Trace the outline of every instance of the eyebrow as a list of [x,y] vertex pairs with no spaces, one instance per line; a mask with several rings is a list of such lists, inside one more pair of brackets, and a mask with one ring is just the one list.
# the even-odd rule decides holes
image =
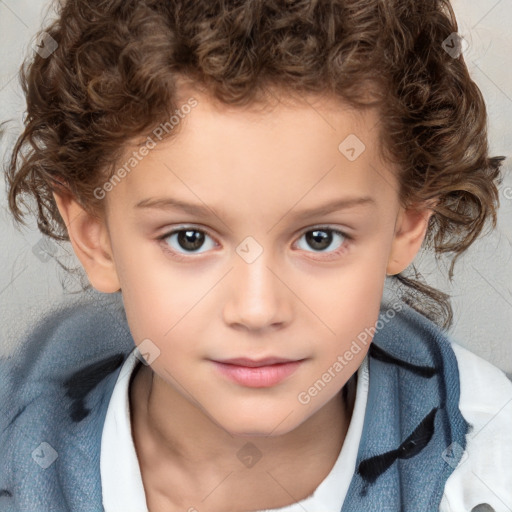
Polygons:
[[[319,216],[345,209],[361,206],[376,206],[376,200],[368,195],[361,197],[353,197],[339,198],[317,207],[301,210],[298,212],[290,212],[294,218],[301,219],[315,216]],[[206,217],[215,212],[205,205],[188,203],[175,198],[166,197],[164,198],[150,198],[144,199],[135,204],[135,208],[146,209],[180,210],[193,215]]]

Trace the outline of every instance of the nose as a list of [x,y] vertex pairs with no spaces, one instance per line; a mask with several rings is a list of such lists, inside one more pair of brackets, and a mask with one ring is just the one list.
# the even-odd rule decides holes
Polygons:
[[232,327],[243,328],[250,330],[264,330],[282,327],[289,322],[291,315],[291,306],[290,299],[292,294],[284,282],[269,255],[269,251],[263,251],[263,253],[250,263],[237,255],[234,259],[234,268],[231,273],[229,295],[224,306],[224,321]]

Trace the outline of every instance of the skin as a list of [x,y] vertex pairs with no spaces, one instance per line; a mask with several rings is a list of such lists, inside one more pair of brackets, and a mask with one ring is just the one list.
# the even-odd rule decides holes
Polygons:
[[[105,198],[105,214],[97,218],[88,214],[70,195],[54,194],[74,249],[93,287],[106,294],[121,290],[131,333],[137,345],[149,338],[160,353],[150,366],[142,366],[130,386],[132,430],[150,510],[240,511],[282,507],[308,497],[329,473],[340,451],[350,420],[353,402],[344,403],[339,392],[360,365],[370,345],[364,346],[309,403],[301,403],[297,396],[311,387],[364,330],[376,324],[386,276],[401,272],[411,263],[421,246],[432,211],[427,208],[404,209],[399,203],[396,169],[380,158],[378,142],[378,115],[374,110],[354,111],[337,99],[311,96],[305,101],[287,95],[267,109],[221,105],[195,90],[198,105],[182,122],[178,135],[157,145]],[[271,388],[249,388],[225,379],[210,360],[243,357],[258,359],[271,356],[305,360],[296,372]],[[134,208],[140,200],[168,197],[209,207],[207,217],[172,209]],[[304,218],[295,217],[304,210],[319,207],[334,199],[369,196],[375,202]],[[177,235],[159,241],[157,237],[184,226],[206,232],[203,245],[194,250],[180,244]],[[340,142],[354,133],[367,147],[353,162],[338,150]],[[249,235],[263,252],[250,264],[235,251]],[[250,468],[243,465],[236,454],[248,442],[256,446],[262,458]],[[333,236],[323,250],[311,245],[306,235],[315,228]],[[354,237],[352,241],[324,228],[329,227]],[[166,251],[165,247],[181,255],[181,259]]]

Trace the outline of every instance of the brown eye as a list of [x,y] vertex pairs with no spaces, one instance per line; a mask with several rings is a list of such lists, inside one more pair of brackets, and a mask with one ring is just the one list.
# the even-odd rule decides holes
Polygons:
[[333,237],[331,232],[324,230],[316,230],[314,231],[310,231],[306,233],[306,240],[310,247],[314,248],[318,250],[322,251],[329,247],[332,242]]
[[[203,247],[204,247],[206,239],[212,239],[208,234],[201,230],[194,228],[187,228],[183,229],[174,230],[158,238],[161,240],[168,246],[168,250],[180,254],[184,254],[188,253],[193,254],[198,254],[205,251],[197,251]],[[216,243],[212,243],[210,248],[214,247]],[[209,250],[208,246],[205,250]]]
[[[297,244],[301,250],[304,250],[313,254],[318,253],[325,253],[328,255],[336,255],[346,250],[348,244],[351,239],[350,236],[339,230],[326,227],[320,227],[304,232],[301,238],[305,240],[306,244]],[[314,249],[312,251],[307,249]]]
[[184,231],[179,231],[178,234],[177,241],[181,248],[188,250],[194,251],[201,247],[204,242],[205,237],[203,233],[196,230],[188,230]]

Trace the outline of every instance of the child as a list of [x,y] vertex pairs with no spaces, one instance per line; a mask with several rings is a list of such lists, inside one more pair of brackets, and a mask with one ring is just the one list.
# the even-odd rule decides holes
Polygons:
[[[108,307],[74,309],[53,318],[26,341],[17,357],[3,363],[0,483],[1,511],[209,512],[276,511],[503,511],[512,509],[512,385],[501,371],[452,342],[446,331],[452,318],[448,297],[405,274],[423,244],[459,256],[478,236],[488,218],[495,222],[501,159],[488,157],[485,102],[464,65],[454,15],[447,1],[314,0],[292,1],[69,0],[63,3],[57,20],[40,36],[37,54],[23,74],[29,114],[7,171],[10,208],[19,221],[22,195],[36,197],[40,231],[56,239],[69,239],[95,291],[121,295],[128,332],[112,323]],[[384,295],[386,281],[396,281],[411,292],[399,296]]]

